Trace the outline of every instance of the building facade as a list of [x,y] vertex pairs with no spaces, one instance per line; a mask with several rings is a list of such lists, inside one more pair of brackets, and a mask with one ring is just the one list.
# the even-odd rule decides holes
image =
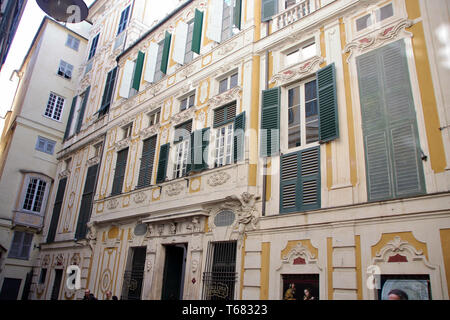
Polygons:
[[[107,290],[124,299],[303,299],[307,288],[314,299],[383,299],[390,288],[401,287],[413,298],[449,299],[450,268],[449,164],[448,99],[444,84],[449,80],[440,55],[441,36],[450,15],[445,1],[430,2],[417,0],[365,1],[192,0],[183,3],[152,27],[144,29],[147,9],[142,1],[94,2],[89,16],[93,23],[88,58],[69,121],[69,132],[59,156],[59,188],[53,192],[52,217],[43,234],[48,236],[36,264],[33,285],[34,299],[79,299],[84,290],[70,290],[65,284],[67,267],[74,264],[80,266],[82,286],[104,300]],[[68,172],[64,163],[74,163]]]
[[[42,241],[42,230],[46,220],[50,218],[46,213],[54,186],[58,163],[57,154],[61,149],[66,124],[70,111],[70,104],[79,80],[75,71],[83,61],[79,54],[86,51],[87,41],[82,35],[59,24],[48,18],[44,18],[18,73],[20,79],[11,111],[8,112],[1,140],[0,173],[1,230],[0,234],[1,244],[7,251],[2,252],[0,281],[1,297],[5,299],[27,298],[30,285],[33,264],[39,253],[39,245]],[[78,28],[81,33],[84,28]]]

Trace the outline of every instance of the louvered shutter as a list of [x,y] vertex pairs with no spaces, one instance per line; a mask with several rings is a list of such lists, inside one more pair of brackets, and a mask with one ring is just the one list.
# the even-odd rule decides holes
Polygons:
[[425,192],[423,172],[420,155],[420,146],[406,58],[403,39],[358,57],[357,62],[364,136],[366,157],[368,193],[369,200],[381,200],[416,194]]
[[166,180],[166,176],[168,163],[169,156],[170,144],[166,144],[161,146],[160,151],[158,165],[158,169],[157,174],[156,183],[162,183]]
[[326,142],[337,139],[339,136],[339,131],[338,112],[337,99],[336,84],[335,67],[334,63],[320,69],[317,73],[317,82],[319,118],[319,141]]
[[169,57],[171,40],[172,36],[169,32],[166,31],[165,36],[164,44],[163,53],[160,70],[165,74],[167,74],[168,61]]
[[188,165],[188,172],[198,172],[204,170],[208,168],[208,152],[207,150],[209,146],[209,142],[210,128],[204,128],[196,131],[191,134],[190,150],[190,165]]
[[140,87],[142,74],[145,55],[143,52],[139,51],[134,72],[134,75],[132,88],[136,89],[138,92]]
[[320,149],[317,147],[282,156],[281,161],[280,199],[280,213],[287,213],[318,209],[321,205],[320,176]]
[[96,50],[97,47],[100,34],[97,34],[94,38],[92,42],[91,47],[88,58],[89,61],[93,56],[94,58]]
[[13,237],[13,238],[10,249],[8,255],[8,257],[13,258],[18,258],[20,255],[21,248],[23,240],[24,234],[24,232],[15,231]]
[[203,12],[196,9],[195,12],[194,24],[193,37],[191,50],[196,53],[200,55],[201,43],[202,36],[203,20]]
[[151,181],[155,156],[156,144],[157,137],[155,136],[147,139],[143,142],[143,148],[141,160],[141,165],[139,175],[138,183],[137,187],[140,188],[146,187],[151,185]]
[[77,96],[75,96],[72,101],[71,109],[70,110],[69,117],[67,123],[65,132],[64,139],[65,140],[69,137],[71,125],[72,123],[75,110],[77,102]]
[[107,78],[103,95],[101,107],[99,111],[98,111],[100,116],[101,116],[107,113],[109,109],[111,102],[114,90],[117,72],[117,67],[114,68],[114,69],[109,72]]
[[76,239],[85,239],[87,232],[87,224],[90,218],[92,210],[92,203],[95,190],[95,186],[97,178],[98,168],[98,164],[88,168],[85,184],[82,197],[78,219],[76,231],[75,236]]
[[233,153],[233,158],[235,163],[244,159],[245,139],[245,110],[244,112],[236,116],[234,122],[234,132]]
[[233,13],[233,22],[234,26],[240,30],[241,30],[241,25],[242,7],[242,0],[235,0],[235,5]]
[[28,259],[31,247],[33,237],[33,233],[30,233],[24,232],[23,241],[21,250],[20,254],[20,258],[24,259]]
[[122,193],[123,184],[125,175],[127,161],[128,153],[128,148],[125,149],[121,151],[119,151],[117,157],[115,173],[113,183],[112,191],[111,195],[117,195]]
[[188,36],[189,26],[189,25],[182,21],[181,20],[178,24],[176,28],[175,35],[174,49],[173,54],[173,60],[178,63],[180,64],[184,64],[185,60],[184,62],[186,51],[186,44]]
[[82,105],[79,114],[79,116],[76,129],[76,133],[78,133],[80,132],[83,121],[84,116],[89,97],[90,91],[90,87],[88,87],[84,94],[83,99]]
[[65,191],[67,182],[67,178],[62,178],[59,182],[58,188],[55,200],[52,216],[51,220],[47,237],[47,243],[51,243],[55,240],[56,232],[62,207]]
[[153,82],[154,80],[155,73],[156,69],[158,52],[159,48],[159,45],[153,42],[151,42],[148,50],[146,62],[146,66],[144,76],[144,80],[148,82]]
[[262,0],[262,13],[261,18],[262,22],[265,22],[270,21],[272,17],[278,13],[278,0]]
[[180,125],[175,128],[174,141],[175,143],[180,142],[186,139],[189,139],[192,129],[192,120],[190,120]]
[[280,126],[280,87],[275,88],[262,91],[262,99],[261,140],[261,156],[266,157],[273,156],[279,152],[279,144],[280,138],[279,134]]
[[206,33],[206,35],[209,39],[219,43],[221,42],[222,27],[223,19],[223,12],[224,0],[211,0],[211,2],[208,14],[208,27]]
[[125,64],[124,69],[122,76],[121,85],[119,92],[119,96],[123,98],[128,98],[129,96],[130,91],[131,87],[133,74],[135,66],[135,62],[130,60],[127,60]]

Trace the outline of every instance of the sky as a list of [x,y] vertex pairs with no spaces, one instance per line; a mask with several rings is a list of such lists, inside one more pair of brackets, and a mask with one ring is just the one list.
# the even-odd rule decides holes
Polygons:
[[[14,75],[11,79],[12,74],[15,70],[20,68],[24,58],[40,25],[45,14],[39,7],[35,0],[28,0],[27,4],[8,55],[5,63],[0,73],[0,136],[3,129],[4,120],[2,119],[11,108],[18,82],[18,78]],[[178,0],[145,0],[152,3],[154,19],[161,19],[175,8],[180,1]],[[85,3],[89,6],[95,0],[85,0]]]

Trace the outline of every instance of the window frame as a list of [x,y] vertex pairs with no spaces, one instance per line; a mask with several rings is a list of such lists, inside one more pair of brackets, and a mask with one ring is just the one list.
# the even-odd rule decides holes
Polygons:
[[[218,93],[219,95],[224,93],[239,86],[239,71],[240,70],[236,69],[218,78],[217,79],[218,89]],[[221,83],[226,80],[227,82],[226,88],[223,92],[221,89]],[[231,80],[235,75],[236,77],[236,85],[232,87],[231,86]]]
[[190,154],[191,144],[190,138],[188,138],[174,143],[174,155],[173,164],[172,179],[177,179],[182,178],[187,176],[190,159]]
[[[74,66],[67,62],[61,59],[60,62],[57,73],[57,75],[62,77],[68,80],[71,80],[72,78]],[[68,73],[69,72],[71,73]]]
[[[45,214],[49,194],[51,186],[51,181],[50,179],[39,174],[27,173],[24,177],[24,181],[20,195],[20,199],[19,204],[18,211],[25,213],[36,215],[43,217]],[[42,181],[46,183],[44,192],[41,201],[40,212],[36,211],[25,209],[24,208],[27,192],[32,179],[36,179]],[[34,193],[36,197],[37,187]],[[34,199],[33,202],[34,205]]]
[[155,126],[156,125],[160,123],[161,117],[161,108],[159,108],[157,109],[152,111],[148,113],[147,114],[148,123],[147,127]]
[[[116,36],[118,36],[123,33],[124,30],[126,30],[129,20],[130,12],[131,5],[129,5],[123,9],[120,16],[119,21],[118,30]],[[126,11],[126,18],[124,18],[124,14]]]
[[[40,136],[38,136],[36,145],[35,150],[51,155],[54,155],[54,153],[57,142],[47,138]],[[39,147],[41,141],[44,142],[44,146],[41,150],[40,145]],[[50,152],[48,151],[48,147],[49,145],[52,146],[52,152]]]
[[68,34],[68,36],[66,40],[65,46],[70,48],[76,51],[77,53],[79,50],[80,41],[79,39],[75,37],[70,34]]
[[[50,119],[55,121],[62,122],[62,118],[65,104],[65,98],[53,92],[50,92],[45,111],[43,116]],[[55,116],[57,108],[58,102],[58,101],[62,100],[62,104],[61,108],[59,112],[59,118],[56,119]],[[52,101],[52,105],[50,105],[51,100],[53,95],[55,97],[53,103]],[[45,114],[47,113],[51,114],[49,115]]]
[[[187,110],[193,107],[195,107],[195,103],[196,93],[197,92],[193,91],[179,98],[179,112],[182,112]],[[186,101],[186,106],[182,110],[183,102]],[[190,103],[191,98],[193,98],[192,105]]]
[[[317,79],[315,75],[311,75],[301,79],[283,88],[281,96],[281,110],[287,110],[282,112],[280,128],[284,128],[281,133],[282,141],[281,147],[282,153],[293,153],[304,149],[308,149],[320,145],[320,126],[319,111],[317,89]],[[307,83],[310,83],[314,81],[316,82],[316,99],[318,130],[317,141],[307,143],[306,132],[306,102],[305,88]],[[289,121],[289,90],[300,86],[300,103],[299,107],[300,115],[300,120],[299,124],[300,128],[300,145],[293,147],[289,147],[289,128],[290,130]],[[282,126],[284,122],[286,126]],[[287,106],[284,109],[283,106]]]
[[[25,260],[26,261],[30,259],[31,249],[32,244],[33,242],[34,234],[29,232],[15,230],[13,234],[13,239],[12,237],[10,249],[8,253],[8,258],[13,259],[21,260]],[[20,242],[18,255],[13,255],[14,251],[12,250],[13,248],[15,236],[19,234],[20,234]],[[30,241],[28,245],[28,251],[25,256],[23,255],[25,246],[26,235],[31,235],[31,237]]]
[[[214,168],[218,168],[233,164],[234,162],[233,156],[234,142],[234,120],[235,116],[231,122],[231,120],[224,124],[218,127],[214,128]],[[219,157],[220,149],[223,149],[223,155]],[[223,137],[223,145],[220,143]],[[223,135],[221,134],[224,129]],[[220,162],[221,159],[224,162]]]
[[[395,0],[393,0],[388,3],[381,4],[369,10],[362,12],[353,18],[352,27],[354,31],[354,34],[358,36],[361,35],[372,32],[384,24],[390,23],[398,14],[400,10],[397,6]],[[388,7],[388,6],[392,6],[392,15],[389,16],[382,20],[380,20],[380,15],[381,9]],[[357,25],[358,21],[366,16],[370,16],[369,18],[370,24],[363,28],[359,30]]]
[[[282,52],[283,64],[284,67],[289,67],[308,60],[315,56],[319,55],[319,49],[317,45],[317,42],[315,37],[313,37],[294,46]],[[304,49],[310,47],[310,46],[314,46],[315,50],[315,54],[310,56],[306,56],[306,59],[304,53]],[[295,53],[299,51],[299,55],[296,61],[290,62],[289,61],[288,56]]]

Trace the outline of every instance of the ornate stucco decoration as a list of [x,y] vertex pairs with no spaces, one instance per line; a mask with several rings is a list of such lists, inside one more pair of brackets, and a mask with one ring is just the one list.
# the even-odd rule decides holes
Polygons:
[[107,202],[107,209],[112,210],[117,208],[119,204],[119,203],[118,199],[112,199],[108,201]]
[[133,197],[134,202],[137,204],[143,203],[147,198],[147,196],[144,192],[140,192],[136,194]]
[[59,173],[59,179],[66,178],[64,177],[68,177],[70,176],[71,170],[69,169],[67,169]]
[[88,167],[98,164],[100,162],[100,158],[101,157],[98,156],[94,157],[90,159],[87,161],[87,165]]
[[94,247],[96,243],[97,237],[97,228],[95,223],[93,222],[88,222],[87,225],[88,231],[86,237],[88,244],[91,249],[92,253],[94,251]]
[[301,264],[317,264],[317,257],[309,251],[309,249],[300,242],[286,254],[282,258],[282,264],[294,264],[295,260],[300,258],[305,262]]
[[192,119],[195,112],[195,108],[193,107],[186,110],[171,117],[172,124],[175,125],[175,126],[187,121],[190,119]]
[[155,84],[148,89],[149,95],[150,93],[152,97],[156,96],[162,90],[164,86],[163,83],[160,82]]
[[242,92],[242,87],[238,86],[221,94],[213,97],[208,102],[212,108],[214,108],[241,98]]
[[81,266],[80,265],[81,261],[81,257],[79,253],[74,253],[71,258],[70,260],[70,264],[73,265]]
[[131,140],[131,136],[119,141],[114,145],[116,152],[117,152],[126,148],[127,147],[129,147]]
[[54,264],[55,268],[57,266],[64,266],[64,255],[61,253],[62,254],[58,254],[55,259]]
[[374,264],[378,263],[387,262],[392,262],[391,259],[399,257],[405,259],[404,262],[422,261],[427,267],[431,269],[436,269],[428,261],[422,250],[417,250],[413,245],[406,241],[401,240],[400,236],[396,236],[393,240],[387,243],[380,251],[376,253],[374,260]]
[[159,123],[154,125],[143,129],[139,132],[139,136],[140,136],[142,140],[144,140],[151,136],[155,135],[159,132],[160,128],[160,124]]
[[366,51],[377,48],[385,44],[386,42],[394,40],[398,38],[402,35],[407,37],[411,37],[414,35],[404,29],[411,27],[414,24],[412,20],[404,19],[396,24],[384,29],[380,32],[377,32],[360,39],[347,44],[344,49],[344,53],[350,53],[347,59],[348,64],[350,60],[354,54],[366,52]]
[[208,178],[207,182],[209,186],[214,187],[222,185],[226,183],[231,177],[228,173],[224,172],[218,172],[213,174]]
[[182,192],[183,188],[182,184],[178,183],[174,183],[172,184],[171,184],[166,187],[165,186],[166,192],[166,194],[169,196],[174,196],[178,195]]
[[50,264],[50,255],[46,254],[42,259],[42,260],[41,264],[43,268],[47,268]]
[[319,67],[324,61],[323,57],[315,56],[294,67],[290,69],[285,70],[275,75],[271,78],[270,83],[275,83],[277,86],[286,84],[287,83],[301,78],[312,73],[318,71]]
[[234,49],[238,47],[234,40],[233,42],[227,43],[219,48],[218,53],[219,55],[224,56],[229,54]]

